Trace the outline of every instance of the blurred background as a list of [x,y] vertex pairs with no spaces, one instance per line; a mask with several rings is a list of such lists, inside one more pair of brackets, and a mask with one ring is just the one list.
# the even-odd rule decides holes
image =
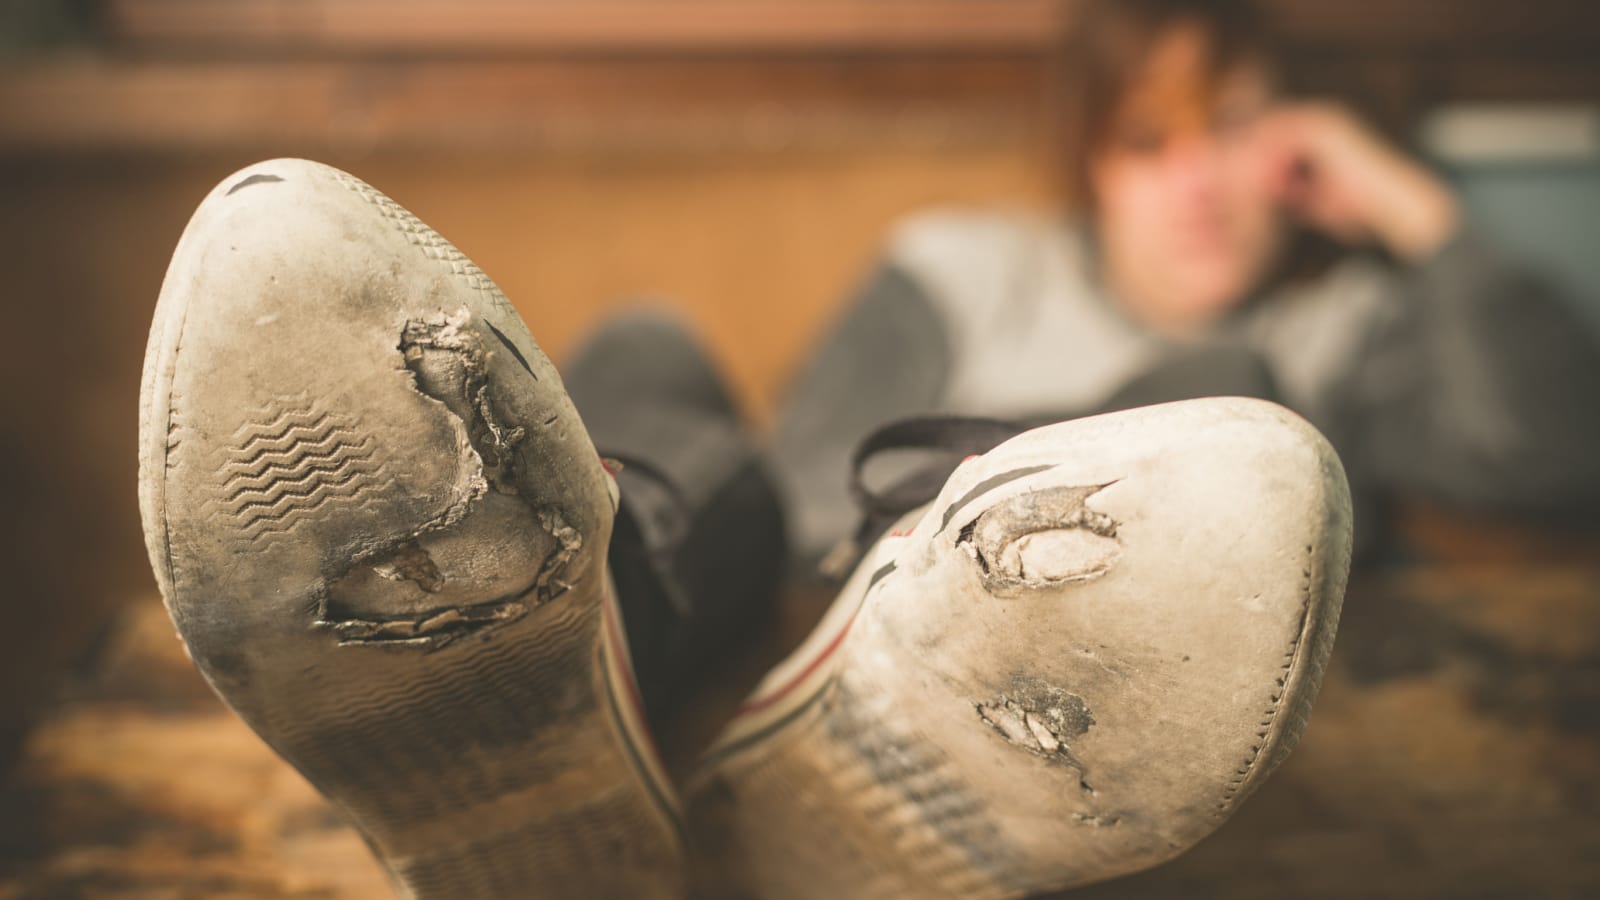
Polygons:
[[[1071,207],[1059,145],[1067,116],[1060,64],[1073,50],[1073,3],[1068,0],[0,0],[0,246],[7,248],[0,460],[7,548],[0,635],[0,763],[31,759],[0,810],[0,875],[26,873],[75,839],[60,810],[45,787],[29,728],[58,716],[88,662],[104,658],[120,611],[157,604],[135,510],[136,397],[145,336],[167,259],[194,205],[223,175],[260,158],[303,155],[349,169],[407,206],[477,261],[509,295],[555,360],[607,314],[645,299],[679,308],[703,334],[753,420],[766,422],[787,378],[860,277],[895,218],[933,204]],[[1575,286],[1600,314],[1600,14],[1589,0],[1269,0],[1295,81],[1308,93],[1338,96],[1443,167],[1459,183],[1478,223]],[[1422,520],[1419,541],[1445,557],[1592,560],[1595,542]],[[1543,866],[1550,896],[1583,896],[1600,878],[1572,860],[1600,857],[1600,837],[1550,812],[1547,824],[1578,841]],[[1564,581],[1560,569],[1535,646],[1595,627],[1590,580]],[[233,888],[187,892],[173,874],[164,893],[118,892],[103,882],[21,878],[6,896],[234,896]],[[1583,743],[1561,751],[1575,768],[1594,751],[1593,689],[1570,698]],[[1595,806],[1593,763],[1583,781],[1559,780],[1541,789]],[[1593,676],[1597,658],[1588,644],[1560,657],[1563,669]],[[1428,653],[1406,645],[1378,664],[1428,667]],[[1529,582],[1509,568],[1496,589],[1517,598]],[[1495,778],[1494,766],[1475,756],[1462,782]],[[1537,831],[1504,852],[1525,855],[1550,842]],[[1508,862],[1490,894],[1523,878]],[[75,732],[87,752],[111,732]],[[237,896],[301,896],[260,885]],[[130,800],[129,835],[147,820]],[[1357,756],[1384,740],[1346,746]]]

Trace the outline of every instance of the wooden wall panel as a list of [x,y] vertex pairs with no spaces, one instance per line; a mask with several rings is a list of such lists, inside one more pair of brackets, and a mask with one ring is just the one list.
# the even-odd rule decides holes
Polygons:
[[292,47],[298,52],[389,53],[692,51],[869,51],[919,49],[1019,48],[1038,44],[1061,32],[1072,4],[1056,0],[227,0],[109,0],[106,6],[109,32],[121,45],[215,52],[218,48],[268,50]]
[[313,148],[322,152],[450,150],[495,154],[523,151],[566,153],[709,153],[854,148],[928,149],[934,145],[997,146],[1027,138],[1047,117],[1051,70],[1042,58],[985,54],[948,57],[929,55],[826,59],[773,57],[457,60],[116,59],[77,57],[0,67],[0,153],[97,152],[179,152]]
[[[1078,0],[226,0],[106,0],[107,31],[122,46],[210,53],[239,49],[345,53],[587,52],[688,50],[694,52],[769,50],[809,52],[998,49],[1051,50],[1072,24]],[[1342,0],[1259,0],[1286,39],[1298,43],[1341,47],[1478,51],[1507,44],[1547,52],[1561,48],[1584,50],[1600,46],[1600,14],[1591,0]]]
[[[334,152],[451,148],[465,151],[696,152],[795,146],[873,148],[915,135],[926,141],[995,143],[1044,135],[1059,126],[1060,65],[1070,57],[1074,0],[231,0],[111,0],[104,6],[104,43],[83,53],[0,64],[0,154],[129,150],[185,153],[300,144]],[[1403,2],[1270,0],[1288,58],[1317,89],[1351,89],[1393,127],[1401,128],[1432,104],[1455,99],[1600,99],[1600,6],[1586,0],[1407,0]]]

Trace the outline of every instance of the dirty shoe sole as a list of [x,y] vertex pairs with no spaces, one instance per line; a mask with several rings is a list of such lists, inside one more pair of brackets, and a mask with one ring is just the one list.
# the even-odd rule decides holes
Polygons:
[[277,160],[250,167],[225,180],[201,204],[174,253],[152,326],[141,396],[140,499],[148,550],[169,611],[198,668],[225,701],[358,826],[404,896],[417,898],[666,897],[681,894],[681,845],[675,809],[643,727],[605,560],[616,492],[548,360],[495,286],[455,248],[382,194],[343,172],[303,160]]
[[702,873],[711,894],[764,898],[1014,897],[1096,881],[1154,865],[1183,851],[1216,828],[1291,750],[1303,729],[1334,634],[1349,561],[1351,508],[1342,468],[1327,442],[1299,417],[1259,400],[1211,399],[1164,405],[1035,429],[961,465],[933,504],[913,514],[869,553],[807,644],[768,676],[710,752],[690,789],[690,822],[699,847],[719,848]]

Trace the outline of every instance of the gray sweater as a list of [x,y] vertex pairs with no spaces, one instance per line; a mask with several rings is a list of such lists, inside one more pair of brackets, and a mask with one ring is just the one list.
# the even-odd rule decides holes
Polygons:
[[[1463,507],[1520,512],[1588,511],[1600,507],[1600,342],[1573,306],[1536,275],[1503,259],[1468,231],[1420,266],[1397,268],[1360,255],[1349,256],[1313,281],[1288,283],[1238,308],[1200,342],[1257,354],[1271,372],[1280,400],[1323,429],[1341,453],[1358,497],[1392,491],[1424,495]],[[915,216],[894,231],[883,259],[793,388],[776,432],[773,457],[789,508],[791,533],[801,559],[814,559],[850,531],[855,518],[846,483],[850,453],[862,438],[886,422],[916,414],[949,413],[1031,420],[1099,410],[1124,384],[1178,353],[1192,351],[1148,331],[1126,315],[1096,282],[1084,230],[1065,221],[986,212],[946,211]]]

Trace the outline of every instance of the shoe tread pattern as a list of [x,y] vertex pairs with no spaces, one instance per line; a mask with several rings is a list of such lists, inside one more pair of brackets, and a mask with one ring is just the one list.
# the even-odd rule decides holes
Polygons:
[[[853,687],[842,677],[829,684],[810,712],[744,759],[733,759],[718,777],[737,787],[736,821],[722,821],[723,810],[709,809],[707,818],[697,823],[703,836],[724,830],[751,859],[741,889],[766,898],[838,896],[876,900],[937,897],[989,898],[1015,895],[1006,885],[1015,869],[1014,857],[981,801],[962,781],[949,758],[933,743],[903,725],[884,692]],[[770,816],[781,809],[783,822]]]
[[391,198],[359,179],[339,171],[335,176],[339,182],[366,200],[412,244],[417,247],[429,258],[443,263],[454,273],[475,289],[496,296],[503,296],[491,279],[468,257],[445,238]]
[[[538,624],[513,643],[493,642],[431,654],[425,671],[385,671],[385,678],[341,679],[344,687],[295,710],[283,709],[269,726],[276,747],[367,829],[384,860],[418,900],[486,900],[521,895],[534,883],[550,897],[655,896],[639,882],[653,873],[672,872],[676,851],[653,817],[601,712],[603,686],[594,682],[595,626],[593,610],[545,608]],[[380,654],[379,663],[393,657],[384,650],[361,648],[359,654]]]
[[223,454],[216,503],[243,534],[251,539],[292,531],[298,523],[332,501],[341,500],[360,505],[362,496],[381,487],[385,468],[371,435],[363,434],[352,417],[325,410],[301,396],[265,405],[238,427]]

